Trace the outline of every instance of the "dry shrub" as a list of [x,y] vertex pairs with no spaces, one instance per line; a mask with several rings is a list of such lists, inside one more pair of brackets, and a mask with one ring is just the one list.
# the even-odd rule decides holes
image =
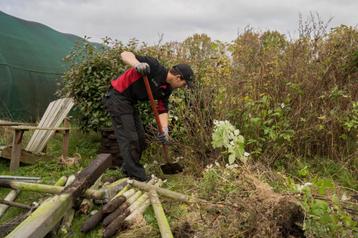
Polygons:
[[[203,178],[198,185],[199,195],[213,203],[212,205],[202,204],[198,207],[194,204],[189,210],[190,212],[175,225],[176,234],[184,234],[176,237],[279,237],[303,237],[303,233],[302,226],[304,217],[303,212],[296,199],[290,196],[275,193],[269,185],[261,181],[256,174],[247,168],[243,167],[238,167],[226,168],[216,165],[205,170]],[[192,236],[188,236],[189,232]]]
[[357,117],[357,110],[355,105],[358,100],[358,31],[355,27],[341,26],[326,32],[326,25],[319,21],[312,20],[301,24],[300,38],[288,41],[285,36],[277,32],[256,32],[249,28],[237,38],[231,48],[233,57],[234,75],[233,80],[245,81],[244,86],[236,89],[240,101],[238,105],[237,112],[233,119],[249,140],[249,148],[259,156],[274,157],[270,162],[289,154],[311,157],[316,156],[322,156],[339,159],[356,153]]

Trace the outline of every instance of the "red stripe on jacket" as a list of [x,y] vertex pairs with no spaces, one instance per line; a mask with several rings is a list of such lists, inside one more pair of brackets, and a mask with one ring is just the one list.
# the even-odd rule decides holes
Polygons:
[[112,87],[121,93],[125,91],[129,86],[142,77],[143,76],[134,69],[136,68],[130,68],[116,79],[111,81]]

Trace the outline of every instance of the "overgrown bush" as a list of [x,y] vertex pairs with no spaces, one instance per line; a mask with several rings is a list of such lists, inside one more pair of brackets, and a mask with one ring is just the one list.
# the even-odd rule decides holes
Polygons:
[[[195,34],[182,42],[172,42],[149,46],[133,40],[126,44],[106,40],[104,49],[100,51],[94,49],[89,45],[77,50],[69,57],[72,67],[64,76],[64,87],[60,94],[74,97],[77,104],[82,128],[90,130],[110,125],[110,121],[103,109],[101,100],[112,79],[116,77],[126,69],[119,57],[122,50],[128,50],[157,57],[167,67],[182,62],[191,64],[196,74],[197,88],[191,92],[180,90],[176,91],[171,98],[170,117],[171,134],[174,139],[174,150],[186,155],[198,158],[205,164],[209,162],[213,151],[211,144],[211,132],[213,128],[213,120],[230,120],[245,138],[245,147],[254,159],[262,159],[270,165],[279,159],[287,159],[298,155],[304,157],[328,157],[336,159],[351,158],[357,153],[358,83],[358,29],[353,27],[341,26],[327,31],[327,27],[320,21],[301,22],[299,38],[290,40],[285,36],[275,31],[257,32],[252,29],[247,29],[230,44],[212,40],[206,35]],[[155,125],[150,108],[145,105],[140,105],[144,112],[142,116],[149,129]]]
[[353,128],[355,111],[354,106],[358,99],[358,76],[356,55],[358,50],[358,32],[356,28],[344,26],[337,27],[326,33],[320,23],[310,22],[301,27],[300,37],[296,40],[289,41],[282,35],[276,32],[257,33],[250,29],[239,36],[231,47],[235,74],[233,78],[245,82],[242,87],[237,89],[239,101],[235,116],[243,134],[247,138],[249,148],[257,155],[264,155],[271,162],[288,154],[297,154],[308,157],[312,157],[317,155],[340,159],[347,155],[356,153],[356,139],[357,131],[347,128]]

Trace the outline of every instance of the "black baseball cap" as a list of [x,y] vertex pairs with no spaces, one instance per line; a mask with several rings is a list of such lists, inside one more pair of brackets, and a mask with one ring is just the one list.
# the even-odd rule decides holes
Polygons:
[[187,64],[179,64],[174,66],[173,65],[173,69],[180,74],[182,78],[186,81],[187,85],[189,88],[193,88],[194,75],[193,71],[189,65]]

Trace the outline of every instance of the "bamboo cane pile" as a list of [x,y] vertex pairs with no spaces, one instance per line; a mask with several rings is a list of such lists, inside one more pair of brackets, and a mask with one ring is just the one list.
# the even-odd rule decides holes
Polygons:
[[[61,212],[63,214],[57,225],[54,222],[53,229],[49,231],[55,236],[59,234],[65,235],[69,233],[74,215],[76,211],[86,214],[93,209],[94,203],[103,205],[100,209],[91,215],[81,226],[81,232],[86,233],[98,227],[102,223],[104,237],[111,237],[126,229],[136,224],[140,224],[144,222],[143,213],[151,203],[154,211],[162,237],[173,237],[170,227],[163,210],[158,194],[183,202],[197,202],[197,200],[183,194],[177,193],[160,187],[163,183],[163,181],[153,176],[151,180],[146,183],[128,179],[129,178],[123,178],[107,185],[103,184],[100,177],[86,190],[81,194],[82,200],[79,206],[65,206],[65,210]],[[54,185],[50,185],[35,183],[37,184],[15,181],[2,181],[0,185],[14,189],[18,189],[37,192],[51,193],[55,195],[42,203],[43,204],[65,203],[64,200],[57,200],[55,196],[60,196],[66,188],[76,181],[76,176],[72,175],[68,177],[61,177]],[[18,204],[6,201],[9,205],[26,207],[24,205]],[[67,204],[71,200],[66,200]]]
[[[169,224],[165,216],[158,194],[180,201],[187,202],[196,202],[197,200],[182,194],[161,188],[163,181],[153,176],[151,180],[147,183],[135,181],[128,178],[123,178],[108,184],[102,182],[101,179],[104,171],[110,164],[110,155],[106,154],[101,154],[87,167],[75,175],[67,177],[63,176],[53,185],[37,183],[30,183],[26,181],[18,181],[17,179],[7,178],[0,180],[0,187],[4,187],[12,189],[16,191],[28,191],[53,194],[34,207],[11,201],[15,199],[6,198],[2,203],[5,205],[9,205],[26,209],[30,211],[16,223],[11,224],[11,227],[17,226],[5,237],[17,237],[21,234],[22,237],[43,237],[50,233],[55,236],[60,234],[65,235],[70,232],[73,219],[76,212],[87,214],[93,209],[95,203],[101,206],[98,211],[92,211],[90,216],[81,227],[81,231],[86,233],[102,224],[104,237],[111,237],[128,228],[136,224],[140,224],[144,223],[143,213],[150,204],[152,204],[158,223],[162,237],[173,237]],[[9,232],[3,232],[4,235]]]
[[[86,233],[96,228],[101,223],[103,227],[103,235],[105,238],[113,236],[135,224],[143,223],[143,214],[147,207],[152,203],[158,222],[162,234],[167,234],[161,237],[172,237],[169,225],[166,219],[156,191],[152,190],[149,192],[140,190],[136,187],[127,185],[120,191],[107,203],[98,211],[84,222],[81,227],[81,232]],[[162,180],[153,177],[146,185],[156,188],[158,188],[163,184]],[[161,223],[165,224],[165,228],[163,230]],[[161,211],[158,214],[157,211]]]

